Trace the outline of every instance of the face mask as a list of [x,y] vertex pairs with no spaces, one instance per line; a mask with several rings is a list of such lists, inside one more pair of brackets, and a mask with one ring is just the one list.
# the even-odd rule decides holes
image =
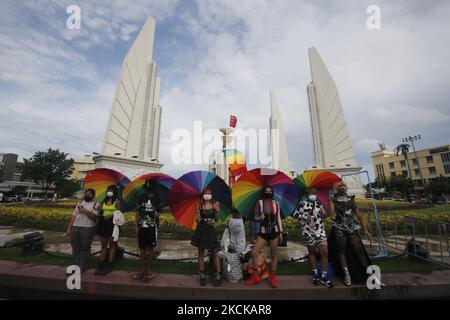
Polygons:
[[316,195],[309,195],[308,198],[309,200],[314,202],[314,201],[318,200],[317,199]]
[[272,193],[271,192],[267,192],[266,194],[265,192],[265,197],[268,198],[272,198]]
[[108,191],[106,195],[108,196],[106,197],[113,197],[114,193],[112,191]]
[[204,193],[203,198],[205,201],[210,201],[212,199],[212,195],[210,194],[205,194]]
[[92,201],[93,197],[89,196],[85,196],[84,200],[87,202],[88,202]]

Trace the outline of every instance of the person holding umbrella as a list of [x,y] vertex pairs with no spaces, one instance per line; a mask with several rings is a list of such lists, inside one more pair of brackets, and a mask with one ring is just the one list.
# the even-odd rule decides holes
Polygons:
[[196,228],[193,234],[191,244],[198,248],[198,261],[200,276],[200,286],[206,286],[206,281],[204,255],[205,249],[210,250],[216,271],[213,281],[213,285],[217,287],[221,285],[221,268],[220,259],[217,253],[220,246],[215,229],[215,224],[219,219],[220,205],[218,201],[213,200],[212,191],[207,188],[202,191],[202,197],[197,207],[195,220],[197,224]]
[[[138,241],[140,252],[140,272],[134,275],[134,279],[141,280],[146,280],[154,278],[155,275],[152,271],[152,264],[157,238],[157,232],[159,221],[159,212],[161,208],[159,199],[155,196],[155,186],[151,180],[146,180],[143,187],[146,193],[136,202],[136,231],[138,235]],[[147,268],[145,268],[146,256],[148,260]]]
[[[312,274],[312,283],[316,285],[320,283],[329,288],[333,288],[333,283],[328,277],[327,273],[328,265],[328,247],[326,234],[323,220],[326,216],[326,212],[323,205],[318,199],[313,189],[308,189],[305,195],[306,199],[300,202],[296,210],[293,215],[293,217],[298,219],[302,224],[302,234],[307,243],[308,255],[313,271]],[[318,272],[316,250],[319,251],[320,257],[321,273],[320,277]]]
[[[282,225],[280,203],[273,198],[273,189],[269,184],[263,187],[264,197],[256,202],[254,220],[259,222],[259,233],[256,238],[255,244],[252,251],[252,263],[254,267],[258,265],[257,261],[258,255],[265,244],[268,244],[270,248],[271,260],[271,270],[269,278],[270,284],[273,288],[278,288],[278,283],[276,276],[278,257],[277,251],[279,242],[282,242]],[[256,268],[252,274],[252,275],[246,282],[247,285],[251,285],[259,283],[261,279]]]

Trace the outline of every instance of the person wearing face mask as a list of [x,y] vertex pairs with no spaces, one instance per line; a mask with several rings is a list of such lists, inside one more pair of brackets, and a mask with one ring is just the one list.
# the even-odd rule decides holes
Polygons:
[[[255,211],[254,220],[258,222],[259,230],[252,252],[252,262],[253,266],[258,266],[258,256],[263,246],[267,243],[270,247],[271,261],[271,270],[269,277],[270,285],[274,288],[278,287],[278,282],[276,278],[276,274],[278,258],[278,254],[277,254],[279,242],[282,242],[282,226],[280,206],[279,202],[273,199],[273,190],[271,186],[266,186],[263,188],[264,198],[257,201]],[[251,285],[259,283],[261,279],[256,268],[249,279],[247,279],[246,284]]]
[[[301,201],[294,212],[293,217],[298,219],[302,225],[302,235],[306,242],[309,255],[308,256],[310,262],[313,270],[312,275],[312,283],[316,285],[320,283],[329,288],[333,287],[333,283],[329,278],[327,274],[328,264],[328,247],[326,234],[323,220],[326,216],[326,212],[322,204],[318,200],[316,195],[312,190],[308,192],[307,191],[305,200]],[[317,267],[317,258],[316,251],[319,251],[320,257],[321,274],[320,276]]]
[[106,196],[100,206],[97,233],[100,237],[101,246],[101,250],[99,262],[95,275],[104,275],[112,271],[116,252],[117,246],[113,239],[113,234],[114,226],[113,219],[114,213],[117,209],[116,201],[118,200],[118,189],[116,185],[112,185],[107,188]]
[[[138,243],[140,251],[140,272],[134,275],[134,279],[146,281],[155,277],[155,275],[152,271],[152,264],[154,253],[154,247],[156,247],[158,225],[159,219],[159,212],[161,208],[159,199],[155,196],[155,188],[151,180],[147,180],[144,185],[145,194],[136,202],[136,214],[135,218],[136,224],[136,231],[138,235]],[[147,258],[147,267],[145,266],[146,262],[146,256]]]
[[219,218],[220,206],[218,202],[213,200],[212,193],[210,189],[205,189],[202,194],[202,197],[196,211],[196,220],[197,226],[192,237],[191,244],[198,248],[198,261],[200,277],[200,286],[206,286],[207,281],[206,281],[204,257],[205,249],[209,250],[213,259],[216,273],[213,279],[213,285],[217,287],[221,285],[221,267],[220,258],[217,253],[220,248],[220,243],[218,240],[215,229],[215,224]]
[[[355,197],[347,195],[347,186],[342,182],[337,185],[337,191],[331,196],[330,211],[334,218],[328,242],[330,249],[330,259],[333,263],[336,274],[344,277],[344,284],[349,287],[352,283],[352,279],[356,282],[364,282],[367,277],[366,268],[371,264],[370,259],[365,249],[360,236],[361,229],[363,234],[370,238],[370,234],[367,228],[366,222],[363,215],[357,207],[355,201]],[[358,219],[359,225],[354,221]]]
[[72,214],[67,230],[67,235],[70,235],[70,239],[72,250],[72,265],[76,265],[79,266],[82,272],[88,269],[88,260],[90,255],[92,242],[95,231],[96,220],[98,215],[98,203],[95,202],[95,191],[92,189],[87,189],[84,194],[84,199],[77,205]]

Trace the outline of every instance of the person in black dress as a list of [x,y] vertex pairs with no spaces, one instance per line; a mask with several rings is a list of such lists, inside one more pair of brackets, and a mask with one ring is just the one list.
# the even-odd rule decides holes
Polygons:
[[[335,216],[329,238],[329,252],[331,253],[330,260],[332,261],[336,275],[344,277],[344,284],[349,287],[352,283],[352,279],[355,282],[363,282],[367,277],[367,268],[371,263],[370,259],[365,249],[361,239],[360,233],[368,237],[371,236],[367,228],[367,225],[363,215],[357,207],[355,201],[355,196],[351,196],[347,194],[347,188],[344,183],[340,183],[337,187],[337,192],[331,196],[330,207],[330,213]],[[355,223],[355,218],[358,220],[359,224]]]
[[202,194],[202,198],[198,206],[197,205],[196,219],[197,226],[192,237],[191,244],[198,248],[198,260],[200,276],[200,285],[205,287],[206,283],[204,256],[205,249],[209,250],[213,259],[216,272],[213,281],[213,286],[220,286],[221,282],[221,276],[220,274],[221,270],[220,259],[217,253],[220,247],[220,244],[217,237],[215,229],[215,223],[218,221],[219,217],[220,206],[218,202],[213,200],[211,190],[205,189]]
[[[143,187],[146,193],[136,202],[136,231],[138,235],[138,243],[140,251],[140,259],[141,265],[140,272],[134,276],[135,279],[144,280],[148,280],[154,278],[155,275],[152,271],[152,265],[154,253],[154,247],[156,247],[159,217],[159,212],[161,208],[159,199],[156,197],[154,184],[151,180],[147,180]],[[146,256],[147,258],[147,269],[145,268]]]

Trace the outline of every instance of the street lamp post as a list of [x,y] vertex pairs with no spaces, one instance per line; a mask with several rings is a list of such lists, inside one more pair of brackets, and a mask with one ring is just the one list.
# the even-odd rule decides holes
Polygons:
[[402,139],[402,142],[405,143],[410,142],[412,146],[415,157],[417,164],[419,172],[420,178],[422,182],[423,190],[424,188],[425,199],[428,199],[427,193],[425,190],[425,181],[423,177],[422,172],[416,150],[414,142],[420,140],[421,140],[421,135],[419,134],[414,136],[409,136],[405,138]]

